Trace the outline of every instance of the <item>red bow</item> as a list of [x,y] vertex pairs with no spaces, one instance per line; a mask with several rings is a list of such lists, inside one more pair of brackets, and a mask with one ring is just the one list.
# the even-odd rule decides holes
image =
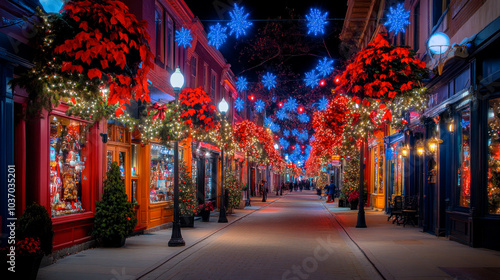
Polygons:
[[156,102],[158,103],[156,103],[148,108],[150,110],[155,110],[158,112],[152,117],[153,121],[157,119],[159,117],[162,121],[165,117],[165,112],[167,108],[167,106],[165,105],[160,105],[160,103]]

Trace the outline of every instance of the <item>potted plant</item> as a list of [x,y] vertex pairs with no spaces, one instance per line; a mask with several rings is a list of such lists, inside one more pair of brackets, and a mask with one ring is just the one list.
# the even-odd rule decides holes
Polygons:
[[121,174],[117,163],[113,162],[107,174],[107,178],[104,182],[102,200],[96,202],[96,210],[92,235],[105,247],[121,247],[125,244],[125,240],[133,231],[136,225],[137,221],[134,209],[134,205],[128,200],[125,190],[124,183],[121,178]]
[[203,222],[209,222],[210,214],[210,212],[214,210],[214,207],[212,202],[210,201],[208,201],[198,206],[198,212],[200,213]]
[[180,162],[179,195],[180,222],[181,227],[194,227],[194,217],[198,210],[198,202],[196,198],[196,189],[191,177],[186,166],[185,162],[182,161]]
[[351,210],[356,210],[359,202],[359,192],[356,190],[355,190],[350,193],[349,193],[348,197],[348,201],[350,204]]
[[[1,279],[36,279],[39,267],[44,254],[49,255],[52,251],[52,244],[54,233],[52,227],[52,221],[46,208],[38,204],[32,204],[26,208],[21,217],[17,220],[16,233],[16,243],[13,251],[12,244],[6,247],[1,250],[2,271],[2,276],[5,274],[7,275]],[[11,258],[9,255],[14,255],[15,259],[10,264]]]

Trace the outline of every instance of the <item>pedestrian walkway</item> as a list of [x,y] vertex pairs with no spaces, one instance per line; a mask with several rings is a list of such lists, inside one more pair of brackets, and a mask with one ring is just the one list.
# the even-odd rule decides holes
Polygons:
[[217,224],[218,214],[214,212],[209,223],[195,221],[195,228],[182,228],[182,234],[187,246],[174,248],[166,246],[171,234],[171,228],[129,238],[123,248],[94,248],[59,260],[54,264],[41,268],[38,279],[72,280],[87,279],[97,280],[104,279],[266,279],[468,279],[500,279],[500,252],[470,247],[422,232],[418,227],[404,227],[387,222],[387,214],[366,209],[366,229],[355,228],[357,211],[337,207],[337,203],[327,203],[319,200],[314,189],[301,192],[286,193],[281,198],[270,193],[266,203],[261,202],[261,197],[252,197],[252,207],[235,210],[234,214],[228,216],[229,224]]
[[265,203],[261,202],[261,197],[251,197],[251,206],[244,209],[236,209],[233,214],[227,215],[228,223],[217,223],[219,212],[213,212],[208,223],[196,219],[194,228],[182,228],[181,231],[186,247],[167,247],[168,242],[171,236],[172,229],[170,228],[127,238],[125,246],[121,248],[95,248],[86,250],[59,260],[54,264],[40,268],[37,279],[45,280],[83,280],[136,279],[140,275],[173,258],[181,252],[196,245],[213,234],[263,207],[272,203],[281,197],[270,195]]
[[367,210],[365,215],[367,228],[356,228],[357,216],[358,211],[347,208],[338,208],[336,203],[327,204],[323,203],[331,212],[346,232],[386,279],[500,279],[500,252],[481,248],[474,248],[449,240],[444,237],[439,237],[423,232],[419,227],[398,226],[387,221],[388,215],[379,211]]

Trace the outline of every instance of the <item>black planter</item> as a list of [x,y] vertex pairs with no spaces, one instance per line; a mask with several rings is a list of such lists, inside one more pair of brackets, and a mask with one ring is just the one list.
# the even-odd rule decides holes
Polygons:
[[358,203],[360,202],[356,200],[351,202],[350,203],[350,209],[352,210],[356,210],[358,207]]
[[38,255],[36,256],[18,256],[16,259],[16,264],[15,273],[4,271],[8,277],[3,279],[8,279],[31,280],[36,280],[38,272],[43,255]]
[[340,199],[338,203],[338,207],[346,207],[346,203],[345,200],[341,199]]
[[112,248],[116,248],[123,247],[125,243],[126,237],[116,236],[112,236],[114,237],[102,238],[101,243],[101,244],[103,247]]
[[194,227],[194,216],[180,216],[180,226],[183,227]]
[[203,212],[202,210],[200,214],[202,218],[202,222],[209,222],[210,218],[210,211],[209,211],[204,210]]

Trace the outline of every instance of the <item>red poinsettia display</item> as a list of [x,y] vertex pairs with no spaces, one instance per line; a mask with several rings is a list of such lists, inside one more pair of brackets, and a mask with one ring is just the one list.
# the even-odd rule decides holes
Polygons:
[[272,133],[267,129],[263,127],[256,125],[253,121],[245,120],[235,124],[233,135],[235,140],[238,144],[241,150],[249,153],[258,158],[262,156],[261,155],[256,144],[260,143],[267,156],[269,162],[279,170],[285,169],[285,163],[280,154],[274,147],[274,142]]
[[314,113],[312,125],[315,131],[314,136],[314,140],[311,144],[313,153],[320,157],[330,157],[335,154],[334,149],[342,144],[344,128],[352,119],[348,106],[349,98],[343,95],[336,95],[329,103],[328,107],[323,111],[319,111]]
[[408,47],[391,46],[383,34],[378,34],[374,41],[370,43],[354,57],[351,63],[346,66],[346,70],[338,78],[338,85],[335,92],[346,93],[352,97],[350,107],[353,114],[353,127],[357,127],[357,131],[353,131],[357,138],[364,137],[368,133],[380,128],[385,123],[402,122],[402,113],[415,106],[424,106],[423,97],[425,91],[419,91],[420,80],[426,76],[425,63],[415,57],[415,53]]
[[180,116],[184,123],[194,129],[203,129],[207,131],[214,128],[218,122],[215,119],[215,105],[211,103],[211,98],[201,87],[195,88],[197,89],[187,88],[183,89],[179,96],[179,100],[180,104],[181,112]]
[[76,35],[55,47],[54,52],[58,55],[63,55],[61,71],[71,73],[81,73],[94,82],[100,81],[109,87],[108,104],[118,104],[130,103],[130,99],[150,101],[149,92],[147,85],[147,74],[153,67],[152,59],[153,55],[149,48],[148,43],[150,37],[146,31],[147,21],[138,21],[123,2],[116,0],[85,1],[71,0],[64,6],[63,13],[69,16],[70,20],[75,21]]

